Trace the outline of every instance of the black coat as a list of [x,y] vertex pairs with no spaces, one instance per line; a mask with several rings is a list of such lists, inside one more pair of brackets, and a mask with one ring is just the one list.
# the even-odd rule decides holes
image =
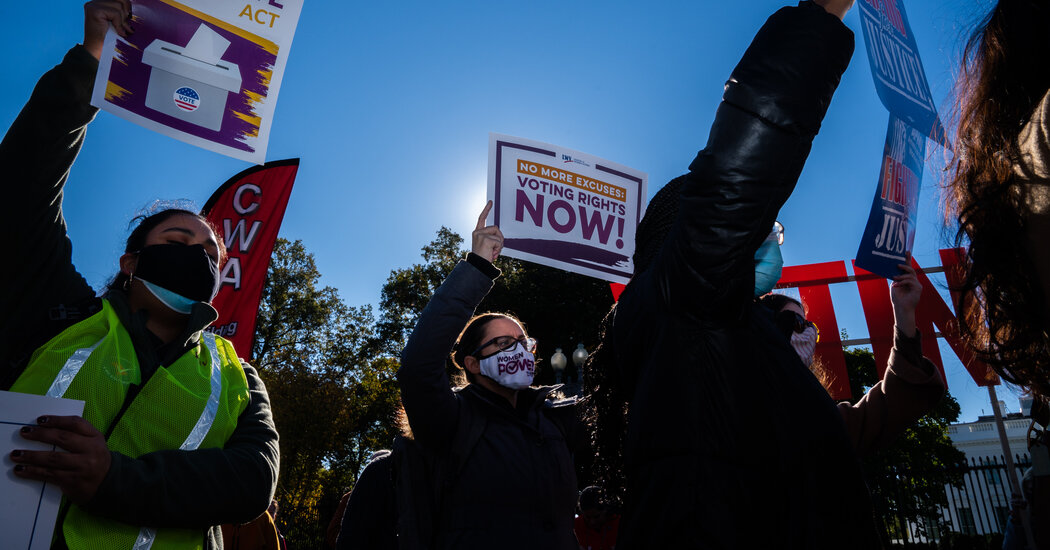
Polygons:
[[796,183],[834,91],[853,51],[853,35],[838,19],[808,1],[795,8],[782,8],[763,25],[731,76],[704,149],[695,157],[681,189],[678,215],[656,259],[627,286],[618,304],[611,335],[619,370],[631,400],[625,453],[627,492],[618,550],[641,548],[853,548],[877,545],[867,489],[835,404],[775,328],[769,313],[753,303],[754,255]]
[[515,408],[507,400],[473,384],[457,392],[451,391],[444,364],[458,335],[492,285],[492,277],[499,272],[478,256],[471,255],[470,262],[461,262],[438,289],[422,313],[402,354],[402,363],[398,375],[404,407],[416,442],[439,460],[447,460],[457,428],[475,424],[477,419],[463,419],[461,415],[484,415],[484,431],[462,463],[462,468],[451,487],[444,490],[437,511],[436,549],[532,549],[577,550],[572,526],[578,486],[567,439],[572,439],[576,426],[559,427],[547,410],[555,403],[550,397],[551,387],[519,390]]

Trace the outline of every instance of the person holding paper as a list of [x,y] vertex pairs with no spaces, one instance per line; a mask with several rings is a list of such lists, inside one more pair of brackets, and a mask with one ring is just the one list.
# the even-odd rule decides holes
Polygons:
[[[622,458],[624,504],[617,549],[660,548],[878,548],[870,500],[853,447],[834,402],[776,328],[768,311],[753,300],[772,286],[757,284],[756,267],[764,268],[765,254],[759,254],[780,209],[793,190],[835,90],[853,52],[853,34],[841,21],[853,1],[820,0],[778,10],[760,29],[730,77],[704,149],[693,160],[689,172],[665,185],[652,199],[637,230],[634,275],[607,318],[601,345],[590,357],[592,421],[599,463],[613,464]],[[604,470],[608,489],[617,483],[614,466]]]
[[85,42],[71,49],[61,64],[45,74],[0,145],[0,164],[6,176],[4,212],[11,258],[17,258],[0,287],[4,312],[0,341],[0,389],[85,400],[84,417],[40,416],[38,425],[21,429],[24,439],[54,444],[66,452],[15,450],[10,455],[15,476],[57,485],[65,496],[52,548],[221,548],[220,523],[244,523],[266,511],[275,487],[279,461],[277,439],[265,388],[255,370],[239,361],[230,342],[202,331],[218,316],[208,302],[214,296],[225,251],[221,238],[203,217],[187,210],[168,209],[140,217],[119,260],[120,272],[99,298],[71,263],[71,247],[61,209],[65,181],[96,110],[89,102],[103,38],[110,24],[122,36],[132,31],[129,0],[97,0],[85,4]]
[[[435,293],[423,311],[403,351],[398,377],[402,400],[415,442],[439,465],[434,471],[453,471],[445,476],[440,500],[431,506],[435,515],[433,539],[420,541],[425,549],[530,549],[577,550],[572,521],[578,492],[572,454],[578,430],[574,399],[558,400],[553,393],[558,387],[533,387],[536,341],[528,337],[519,321],[510,315],[497,313],[473,314],[501,272],[493,264],[502,249],[503,236],[497,226],[484,226],[492,204],[491,200],[481,214],[472,238],[472,253],[455,267]],[[445,365],[450,356],[455,366],[463,370],[469,383],[457,390],[451,389]],[[413,510],[412,503],[399,502],[399,510]],[[403,546],[408,533],[398,533]]]

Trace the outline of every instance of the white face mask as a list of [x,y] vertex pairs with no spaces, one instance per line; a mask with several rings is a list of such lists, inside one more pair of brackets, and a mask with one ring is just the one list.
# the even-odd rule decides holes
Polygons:
[[533,380],[535,369],[535,362],[534,355],[526,349],[522,343],[518,342],[512,349],[500,352],[494,355],[480,360],[480,369],[482,374],[503,386],[515,390],[519,390],[530,386]]
[[791,345],[802,361],[807,367],[812,364],[814,358],[815,346],[817,339],[817,329],[812,326],[809,326],[801,333],[792,332],[790,341]]

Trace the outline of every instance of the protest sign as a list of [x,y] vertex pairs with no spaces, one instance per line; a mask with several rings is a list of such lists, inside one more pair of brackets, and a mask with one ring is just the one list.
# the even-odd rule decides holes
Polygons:
[[0,479],[0,528],[4,548],[22,550],[46,550],[50,547],[62,497],[62,490],[56,484],[18,478],[12,472],[14,465],[9,456],[15,450],[50,451],[60,450],[55,445],[27,440],[19,435],[19,430],[24,426],[36,426],[38,417],[44,415],[70,416],[83,414],[84,401],[12,392],[0,391],[0,456],[4,457],[3,466],[7,473]]
[[906,263],[913,246],[918,205],[918,199],[926,148],[926,137],[915,129],[891,114],[884,149],[882,166],[873,202],[856,258],[856,265],[868,271],[887,277],[898,275],[900,271],[897,265]]
[[505,237],[503,254],[509,256],[613,282],[626,283],[633,273],[632,257],[635,243],[635,231],[643,213],[648,174],[580,152],[549,144],[498,134],[490,134],[488,188],[488,198],[494,201],[492,224],[499,225]]
[[864,36],[870,66],[878,95],[885,107],[894,115],[937,142],[944,142],[945,135],[931,94],[914,35],[910,27],[902,0],[863,0],[857,3],[860,9],[862,31]]
[[275,106],[292,40],[302,5],[301,0],[132,0],[134,34],[121,39],[111,28],[106,37],[92,95],[92,105],[150,129],[200,147],[258,164],[263,163]]
[[220,273],[220,290],[212,302],[219,314],[219,318],[206,329],[230,340],[241,357],[250,358],[259,305],[273,249],[299,166],[299,158],[269,162],[262,166],[249,168],[231,178],[216,190],[203,209],[203,214],[221,231],[227,250],[228,258]]

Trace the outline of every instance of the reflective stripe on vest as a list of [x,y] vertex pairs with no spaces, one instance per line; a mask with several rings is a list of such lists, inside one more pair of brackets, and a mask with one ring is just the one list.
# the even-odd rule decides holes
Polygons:
[[[222,386],[221,366],[214,334],[210,333],[203,333],[203,338],[207,346],[211,360],[211,374],[210,378],[211,390],[207,403],[199,419],[187,438],[180,447],[180,450],[196,450],[199,446],[210,429],[217,413]],[[149,550],[152,546],[157,534],[156,528],[144,527],[140,531],[132,550]]]
[[68,389],[72,382],[91,354],[102,342],[106,338],[102,338],[90,347],[78,349],[66,362],[51,385],[46,394],[49,397],[62,397]]
[[[26,368],[12,386],[11,391],[84,400],[86,404],[83,417],[98,429],[112,428],[107,447],[134,459],[153,451],[221,448],[236,429],[237,420],[251,400],[244,372],[229,341],[204,332],[197,346],[188,350],[169,365],[160,366],[146,379],[142,378],[133,342],[110,303],[103,299],[103,310],[61,332],[35,351]],[[116,520],[90,514],[73,503],[60,527],[70,549],[118,549],[181,550],[200,547],[204,539],[204,528],[173,528],[146,529]],[[125,404],[130,385],[140,385],[139,398]]]

